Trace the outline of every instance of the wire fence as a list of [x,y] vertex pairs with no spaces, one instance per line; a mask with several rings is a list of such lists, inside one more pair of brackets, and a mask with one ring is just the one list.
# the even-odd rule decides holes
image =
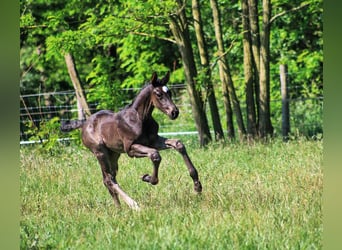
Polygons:
[[[43,122],[48,121],[57,116],[62,121],[73,119],[77,119],[78,111],[77,103],[74,90],[67,91],[42,93],[20,95],[20,144],[27,144],[36,142],[29,138],[32,136],[28,133],[33,123],[37,128]],[[292,133],[301,134],[309,136],[319,133],[323,133],[322,125],[323,107],[323,97],[316,97],[314,98],[297,98],[289,100],[291,116],[290,117]],[[195,124],[193,120],[190,101],[186,96],[186,85],[175,85],[170,87],[172,91],[177,91],[177,95],[174,96],[173,100],[180,110],[180,117],[175,121],[171,121],[157,111],[154,114],[160,125],[160,133],[163,135],[196,135],[197,133]],[[271,100],[272,123],[276,133],[281,134],[281,100]],[[88,103],[91,113],[97,112],[98,103]],[[206,106],[209,124],[211,127],[209,105]],[[239,103],[244,114],[246,109],[244,103]],[[218,98],[218,104],[223,113],[223,105]],[[224,130],[225,116],[221,114],[223,128]],[[128,89],[137,92],[139,89]]]

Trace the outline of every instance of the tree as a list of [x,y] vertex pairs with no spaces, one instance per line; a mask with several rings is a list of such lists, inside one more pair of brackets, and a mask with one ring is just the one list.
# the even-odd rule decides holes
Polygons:
[[257,132],[256,109],[255,104],[255,89],[254,85],[255,79],[254,75],[253,64],[252,40],[251,38],[249,13],[248,4],[248,0],[241,0],[242,10],[242,15],[243,37],[243,53],[244,71],[244,75],[246,91],[246,96],[247,128],[247,134],[248,138],[253,138],[256,136]]
[[246,133],[240,106],[239,101],[236,94],[234,85],[232,79],[229,66],[225,57],[225,55],[221,27],[220,15],[218,5],[216,0],[211,0],[210,2],[212,10],[214,26],[216,39],[217,43],[218,53],[218,62],[220,74],[221,81],[222,81],[224,100],[226,110],[227,122],[228,135],[230,138],[234,138],[234,130],[232,120],[232,114],[230,104],[230,100],[231,100],[236,118],[240,138],[242,138]]
[[187,18],[185,12],[185,5],[179,0],[177,0],[178,6],[177,13],[170,15],[170,28],[178,46],[182,58],[185,75],[187,82],[187,88],[191,103],[194,118],[199,135],[200,145],[202,146],[207,144],[211,139],[208,123],[205,111],[201,93],[196,85],[197,70],[196,67],[191,43],[190,42],[190,36],[188,27]]
[[270,0],[263,0],[262,28],[260,38],[260,61],[259,84],[259,132],[259,136],[262,138],[273,134],[273,128],[271,123],[270,114],[270,52],[270,28],[271,8],[271,4]]
[[[255,121],[255,125],[258,132],[259,124],[259,107],[260,103],[259,92],[260,94],[259,86],[260,64],[260,32],[259,23],[258,4],[258,0],[248,0],[247,5],[248,3],[248,22],[246,19],[245,22],[249,24],[249,31],[250,35],[249,36],[251,43],[252,50],[253,70],[253,89],[249,88],[248,91],[248,99],[249,105],[252,105],[251,100],[252,92],[254,93],[255,99]],[[250,125],[250,129],[253,129],[253,121],[252,106],[248,106],[249,113]],[[243,13],[247,12],[246,8]],[[247,34],[246,39],[248,40]]]
[[213,84],[211,80],[211,71],[209,63],[209,58],[207,45],[205,39],[203,30],[203,26],[200,9],[200,5],[198,0],[192,0],[192,12],[194,20],[194,25],[199,53],[200,57],[201,65],[203,69],[203,75],[201,79],[207,91],[207,96],[211,113],[213,126],[214,128],[215,140],[219,140],[224,138],[224,134],[222,128],[219,114],[216,100],[214,88]]

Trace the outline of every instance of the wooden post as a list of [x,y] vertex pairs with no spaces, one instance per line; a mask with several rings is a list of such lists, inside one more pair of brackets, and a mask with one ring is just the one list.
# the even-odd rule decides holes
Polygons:
[[77,99],[78,115],[78,120],[82,120],[89,117],[91,114],[85,97],[83,93],[83,91],[76,67],[72,56],[69,52],[64,55],[69,74],[74,87]]
[[280,65],[280,79],[281,87],[282,107],[282,132],[283,140],[286,141],[288,140],[288,136],[290,131],[290,119],[289,104],[287,82],[287,66],[285,65]]

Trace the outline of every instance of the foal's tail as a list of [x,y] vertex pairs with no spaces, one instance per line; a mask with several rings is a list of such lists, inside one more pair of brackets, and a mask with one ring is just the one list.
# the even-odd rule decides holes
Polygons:
[[84,124],[85,120],[72,120],[70,121],[62,122],[61,127],[60,125],[60,130],[63,132],[69,132],[75,129],[78,129],[79,128]]

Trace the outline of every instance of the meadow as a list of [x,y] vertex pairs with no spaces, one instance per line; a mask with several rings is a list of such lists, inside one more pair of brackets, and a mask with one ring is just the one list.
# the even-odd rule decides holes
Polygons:
[[198,170],[203,187],[203,193],[199,195],[193,191],[193,183],[179,154],[174,151],[162,151],[161,155],[163,159],[160,168],[158,185],[153,186],[141,181],[139,176],[152,171],[152,165],[149,159],[133,159],[123,154],[119,161],[119,171],[117,179],[122,188],[142,207],[141,211],[131,211],[123,201],[121,209],[115,208],[112,200],[102,181],[100,168],[94,156],[86,149],[77,145],[61,145],[49,153],[43,152],[37,146],[22,146],[20,150],[20,192],[21,198],[20,249],[199,249],[322,249],[323,144],[322,140],[309,140],[301,138],[285,143],[278,139],[265,143],[258,142],[247,144],[242,143],[212,144],[205,148],[198,148],[191,138],[183,137],[183,141],[193,162]]

